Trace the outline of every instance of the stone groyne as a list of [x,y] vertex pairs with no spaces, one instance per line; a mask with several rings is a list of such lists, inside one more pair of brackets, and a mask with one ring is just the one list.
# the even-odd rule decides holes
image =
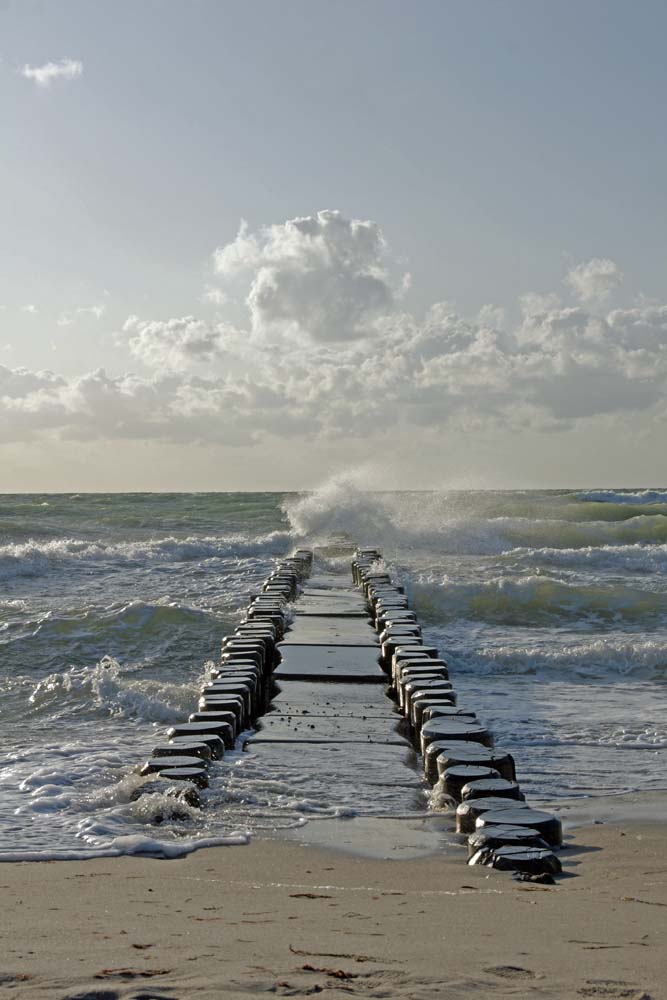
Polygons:
[[530,807],[522,793],[511,754],[495,746],[493,734],[471,708],[459,707],[447,665],[436,647],[428,643],[403,588],[392,580],[377,549],[356,549],[349,566],[341,568],[339,559],[320,568],[311,550],[300,550],[277,564],[232,635],[223,638],[219,666],[202,690],[198,707],[183,724],[173,726],[142,770],[172,798],[176,819],[180,800],[196,805],[208,781],[209,768],[224,756],[225,749],[243,744],[247,753],[275,755],[288,746],[302,749],[309,766],[349,745],[359,744],[359,761],[372,750],[374,767],[388,779],[402,766],[406,747],[411,745],[420,757],[435,807],[450,810],[458,833],[467,839],[468,862],[516,872],[517,877],[550,881],[562,868],[555,852],[562,844],[561,822],[552,814]]

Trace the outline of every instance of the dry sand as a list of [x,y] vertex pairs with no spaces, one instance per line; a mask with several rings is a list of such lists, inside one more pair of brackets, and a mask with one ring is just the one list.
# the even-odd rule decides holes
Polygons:
[[255,841],[247,846],[206,849],[177,861],[125,858],[73,862],[13,863],[0,866],[2,905],[0,992],[13,997],[98,998],[245,998],[258,994],[425,998],[564,997],[667,998],[667,842],[662,824],[625,824],[580,827],[562,858],[570,875],[553,888],[516,882],[508,875],[465,866],[460,857],[443,855],[407,860],[377,860],[279,841]]

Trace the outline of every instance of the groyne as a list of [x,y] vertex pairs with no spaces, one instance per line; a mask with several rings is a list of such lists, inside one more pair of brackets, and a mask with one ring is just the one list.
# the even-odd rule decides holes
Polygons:
[[224,759],[225,750],[243,745],[245,752],[258,756],[276,754],[289,745],[303,751],[304,769],[315,769],[323,755],[335,755],[345,745],[359,745],[359,760],[370,753],[379,777],[388,782],[406,768],[404,750],[412,745],[423,765],[425,781],[433,786],[433,804],[450,812],[458,834],[467,841],[468,863],[512,871],[520,878],[548,881],[562,870],[556,851],[563,843],[559,818],[526,803],[511,754],[496,746],[494,735],[472,708],[460,707],[447,664],[436,647],[427,641],[402,586],[391,579],[378,549],[356,548],[347,567],[321,560],[310,550],[301,549],[279,563],[252,600],[233,634],[223,637],[219,663],[188,720],[172,727],[142,769],[149,788],[160,787],[173,803],[173,818],[178,818],[179,800],[199,805],[211,771]]

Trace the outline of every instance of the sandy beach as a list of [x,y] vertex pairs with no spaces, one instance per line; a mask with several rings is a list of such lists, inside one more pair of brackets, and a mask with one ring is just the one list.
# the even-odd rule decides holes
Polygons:
[[561,856],[568,874],[554,887],[516,882],[508,875],[462,865],[460,856],[442,855],[396,860],[377,859],[279,841],[255,840],[246,846],[206,849],[176,861],[128,857],[77,862],[10,863],[0,869],[3,920],[0,989],[15,997],[94,998],[154,998],[340,995],[419,998],[510,997],[617,997],[652,1000],[667,996],[667,868],[664,825],[626,822],[579,827]]

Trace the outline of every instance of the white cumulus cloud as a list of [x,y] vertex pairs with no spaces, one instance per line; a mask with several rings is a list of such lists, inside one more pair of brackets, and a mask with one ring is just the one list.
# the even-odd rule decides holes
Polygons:
[[191,316],[166,320],[142,320],[135,316],[129,316],[123,327],[123,333],[129,336],[128,345],[131,353],[150,367],[171,369],[211,361],[224,353],[226,337],[232,336],[234,332],[222,325],[212,326]]
[[26,64],[21,68],[20,73],[23,77],[34,82],[39,88],[49,88],[55,80],[75,80],[83,75],[83,62],[67,58],[56,62],[50,61],[40,66],[33,66]]
[[401,286],[394,288],[388,269],[387,248],[380,228],[374,222],[346,219],[339,211],[323,210],[312,216],[297,218],[263,228],[256,234],[251,233],[244,221],[235,240],[214,252],[215,270],[222,279],[249,277],[247,300],[254,334],[259,337],[279,337],[288,341],[312,341],[327,343],[361,339],[374,331],[376,320],[393,309],[395,297]]
[[612,260],[605,258],[593,258],[574,267],[568,273],[566,281],[580,300],[585,303],[597,303],[606,301],[622,282],[623,274]]

